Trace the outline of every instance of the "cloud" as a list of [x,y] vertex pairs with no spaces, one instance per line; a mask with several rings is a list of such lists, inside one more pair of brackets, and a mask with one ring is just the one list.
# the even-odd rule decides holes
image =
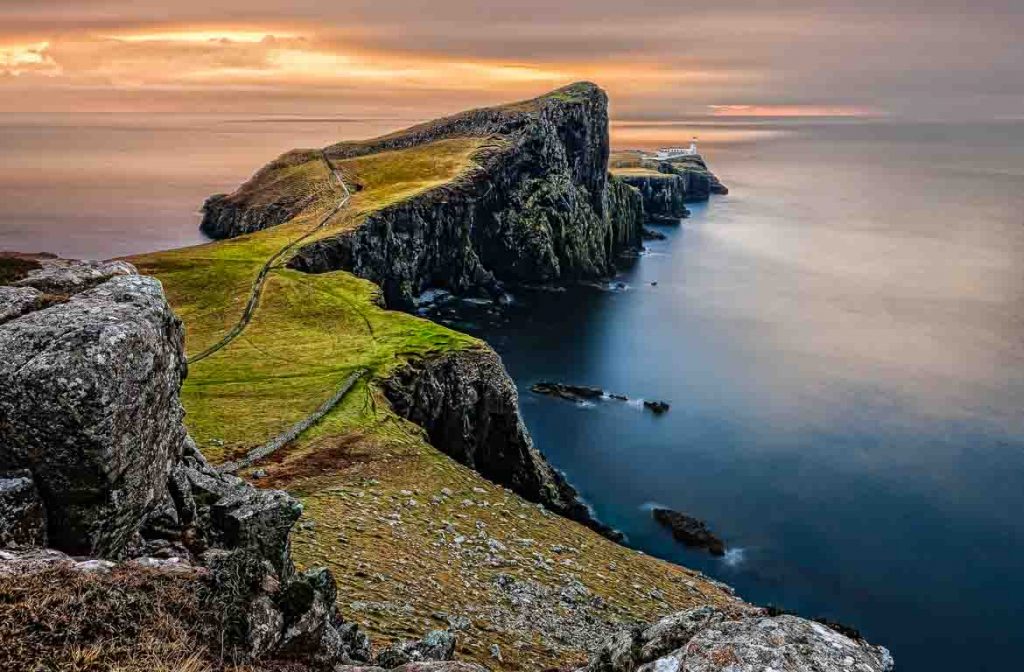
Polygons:
[[[1024,115],[1024,42],[1024,8],[1009,0],[901,0],[793,0],[783,3],[760,0],[725,0],[700,4],[669,0],[623,3],[619,0],[518,0],[352,0],[329,4],[314,0],[176,0],[3,0],[0,17],[0,109],[58,107],[72,90],[107,90],[112,100],[124,100],[125,91],[150,90],[154,99],[173,90],[214,100],[223,89],[261,91],[267,106],[278,106],[291,95],[298,113],[310,99],[333,98],[333,105],[392,105],[405,92],[407,100],[435,109],[529,94],[575,79],[594,79],[611,90],[617,115],[640,119],[707,113],[709,106],[748,105],[823,111],[871,110],[910,115],[945,113],[981,116]],[[244,102],[250,112],[255,97]]]

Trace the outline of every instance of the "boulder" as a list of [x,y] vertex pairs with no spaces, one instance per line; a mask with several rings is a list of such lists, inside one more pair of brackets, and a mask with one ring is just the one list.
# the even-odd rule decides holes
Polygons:
[[137,275],[135,267],[125,261],[86,261],[59,259],[42,260],[38,269],[29,272],[27,276],[11,284],[17,287],[32,287],[46,294],[61,295],[72,295],[96,286],[116,276]]
[[0,324],[1,324],[43,307],[44,301],[42,292],[30,287],[22,287],[0,286]]
[[5,475],[0,474],[0,548],[27,546],[44,546],[46,542],[46,519],[44,506],[29,471],[19,471]]
[[671,531],[674,538],[687,546],[706,549],[713,555],[721,556],[725,554],[725,543],[713,533],[703,521],[674,510],[659,508],[654,508],[651,513],[657,522]]
[[[395,668],[422,661],[449,661],[453,658],[456,644],[456,636],[449,631],[436,630],[430,632],[422,640],[400,642],[387,647],[378,653],[375,661],[377,665],[386,668]],[[435,668],[422,668],[426,670]]]
[[[0,325],[0,444],[0,470],[30,469],[46,509],[50,544],[72,554],[108,557],[120,557],[144,518],[165,495],[168,473],[179,457],[185,436],[178,393],[186,369],[182,325],[167,303],[158,280],[134,275],[120,275],[51,307],[29,313]],[[79,277],[69,264],[60,272]],[[41,286],[55,287],[30,274]],[[116,265],[117,272],[127,272],[126,265]]]
[[672,615],[647,628],[638,628],[618,634],[603,645],[580,672],[763,672],[768,669],[780,672],[890,672],[895,665],[887,649],[842,634],[820,623],[790,615],[769,616],[757,609],[729,613],[710,606]]

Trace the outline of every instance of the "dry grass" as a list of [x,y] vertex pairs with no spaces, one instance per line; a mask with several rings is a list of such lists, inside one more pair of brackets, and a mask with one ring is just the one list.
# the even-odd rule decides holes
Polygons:
[[219,667],[219,660],[209,649],[216,635],[210,626],[214,616],[202,608],[200,596],[202,588],[198,581],[164,575],[149,570],[120,568],[109,575],[88,574],[61,567],[54,567],[26,575],[0,577],[0,669],[30,672],[56,670],[76,672],[172,670],[176,672],[204,672]]

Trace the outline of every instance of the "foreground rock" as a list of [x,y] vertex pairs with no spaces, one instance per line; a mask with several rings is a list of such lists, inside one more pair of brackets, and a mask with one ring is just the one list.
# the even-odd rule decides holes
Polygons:
[[723,556],[725,552],[725,544],[721,539],[714,535],[704,522],[676,511],[660,508],[654,508],[651,513],[657,522],[671,531],[674,538],[687,546],[705,549],[715,556]]
[[[124,559],[139,558],[133,566],[191,568],[187,574],[202,577],[202,593],[221,605],[220,646],[239,662],[269,657],[302,660],[319,667],[368,659],[369,644],[353,625],[343,623],[336,610],[334,580],[325,569],[296,573],[289,553],[289,532],[303,510],[297,501],[284,492],[255,489],[240,479],[220,474],[206,463],[184,428],[178,394],[186,371],[182,326],[169,307],[157,280],[136,275],[129,265],[61,262],[32,271],[20,282],[49,291],[71,292],[61,301],[0,324],[0,541],[6,547],[52,546],[49,557],[64,566],[71,561],[57,551],[97,558],[74,567],[108,572]],[[40,554],[4,556],[5,573],[40,570]]]
[[[72,554],[120,557],[144,518],[165,495],[168,475],[186,439],[178,393],[185,368],[181,322],[172,313],[156,279],[120,274],[101,285],[70,297],[67,301],[0,324],[0,413],[4,418],[0,448],[0,470],[29,469],[45,505],[50,544]],[[51,289],[68,289],[98,271],[91,263],[80,273],[65,263],[48,272],[25,279]]]
[[790,615],[768,616],[760,610],[727,612],[709,607],[673,614],[652,625],[620,633],[605,643],[579,672],[748,672],[888,672],[894,669],[893,659],[886,649],[842,634],[822,624]]

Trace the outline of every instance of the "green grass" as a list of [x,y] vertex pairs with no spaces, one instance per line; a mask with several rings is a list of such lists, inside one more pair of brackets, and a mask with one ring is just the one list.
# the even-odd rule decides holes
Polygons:
[[[376,379],[408,360],[442,350],[476,346],[476,340],[436,324],[403,313],[383,310],[377,304],[378,287],[344,272],[311,275],[279,267],[270,272],[253,319],[242,334],[221,351],[192,365],[182,392],[189,427],[199,445],[214,462],[233,457],[269,439],[317,408],[351,370],[368,369]],[[215,343],[239,319],[260,268],[277,250],[314,227],[342,196],[339,188],[330,189],[329,173],[318,152],[311,161],[295,161],[302,154],[292,153],[258,173],[254,180],[280,190],[285,183],[294,190],[285,196],[301,196],[311,176],[318,175],[321,182],[308,208],[289,222],[260,232],[196,247],[144,255],[131,260],[143,271],[161,279],[172,305],[185,322],[187,351],[192,355]],[[336,165],[348,181],[360,186],[347,207],[315,237],[330,235],[358,224],[367,214],[450,181],[473,167],[472,157],[482,140],[461,139],[342,161]],[[246,184],[235,197],[259,191],[253,184]],[[335,412],[324,420],[329,427],[338,424]],[[366,419],[350,416],[355,430]]]

